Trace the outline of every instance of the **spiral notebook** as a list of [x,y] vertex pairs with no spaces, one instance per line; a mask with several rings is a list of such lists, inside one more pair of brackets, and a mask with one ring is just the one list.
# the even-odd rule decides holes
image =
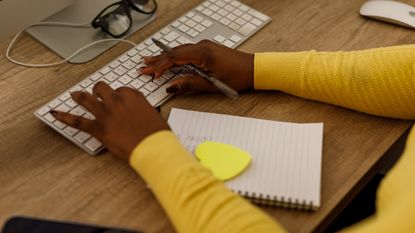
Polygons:
[[225,182],[226,186],[235,192],[259,204],[310,210],[316,210],[320,205],[321,173],[322,153],[323,123],[302,124],[273,121],[211,113],[190,111],[172,108],[168,122],[174,132],[189,151],[193,152],[196,146],[205,141],[215,141],[230,144],[249,152],[252,157],[252,162],[245,172],[233,179]]

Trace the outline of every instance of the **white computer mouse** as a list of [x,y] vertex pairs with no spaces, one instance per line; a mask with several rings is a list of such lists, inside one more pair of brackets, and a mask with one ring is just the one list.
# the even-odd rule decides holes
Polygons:
[[360,14],[367,17],[407,27],[415,28],[415,7],[411,6],[407,4],[395,1],[387,0],[374,0],[366,2],[360,9]]

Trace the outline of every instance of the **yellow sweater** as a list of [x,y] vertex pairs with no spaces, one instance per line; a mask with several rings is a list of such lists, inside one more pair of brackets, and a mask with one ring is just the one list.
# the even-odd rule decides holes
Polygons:
[[[255,54],[255,89],[279,90],[299,96],[342,106],[371,114],[388,117],[411,119],[415,119],[415,78],[414,74],[415,56],[415,46],[409,45],[350,52],[323,52],[269,53]],[[236,232],[240,233],[281,232],[285,231],[278,223],[247,201],[229,191],[222,182],[218,181],[190,155],[170,131],[161,131],[149,136],[136,147],[131,157],[130,164],[148,183],[167,213],[178,232]],[[399,161],[383,181],[378,191],[377,200],[377,210],[374,216],[345,230],[352,232],[415,232],[415,131],[409,137],[405,152]]]

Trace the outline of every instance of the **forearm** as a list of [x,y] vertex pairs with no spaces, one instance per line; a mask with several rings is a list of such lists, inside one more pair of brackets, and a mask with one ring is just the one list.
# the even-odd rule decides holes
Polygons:
[[283,232],[283,230],[279,225],[263,212],[227,189],[222,182],[213,177],[212,173],[200,165],[185,149],[171,132],[167,131],[163,131],[154,134],[145,139],[134,151],[131,157],[130,162],[134,169],[145,179],[167,213],[178,232]]
[[415,45],[410,45],[392,47],[357,51],[347,52],[318,52],[314,51],[287,53],[263,53],[255,55],[255,70],[254,81],[255,89],[262,90],[278,90],[305,98],[329,103],[380,116],[409,119],[415,118],[415,79],[414,74],[415,56]]

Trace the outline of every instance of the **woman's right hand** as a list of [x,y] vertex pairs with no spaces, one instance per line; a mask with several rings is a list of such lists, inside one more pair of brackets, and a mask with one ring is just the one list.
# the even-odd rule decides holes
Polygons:
[[[159,78],[168,69],[177,66],[189,64],[193,64],[213,77],[219,79],[234,89],[238,91],[249,89],[253,89],[254,63],[254,55],[234,50],[207,40],[204,40],[196,44],[186,44],[173,48],[171,52],[167,53],[163,53],[157,56],[144,58],[144,62],[146,63],[146,67],[141,68],[142,73],[150,75],[154,75],[155,79]],[[189,91],[207,91],[218,92],[219,90],[208,81],[195,74],[190,74],[172,81],[170,86],[165,90],[170,93],[181,93]]]

